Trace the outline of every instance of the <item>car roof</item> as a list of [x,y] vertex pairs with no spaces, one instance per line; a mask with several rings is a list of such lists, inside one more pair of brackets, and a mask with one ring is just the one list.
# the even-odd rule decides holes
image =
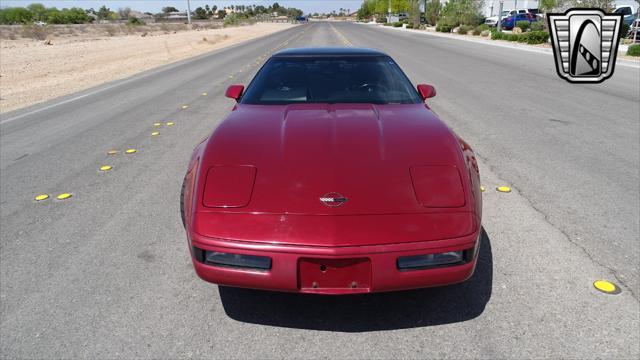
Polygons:
[[388,55],[378,50],[366,48],[354,48],[332,47],[317,47],[313,48],[291,48],[279,51],[272,56],[275,57],[296,57],[337,56],[370,56],[374,57],[383,56],[388,56]]

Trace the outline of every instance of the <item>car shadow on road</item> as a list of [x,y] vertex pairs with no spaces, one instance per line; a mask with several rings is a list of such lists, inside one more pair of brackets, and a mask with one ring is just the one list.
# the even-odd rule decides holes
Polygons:
[[316,330],[348,332],[362,332],[422,327],[467,321],[477,317],[483,312],[492,292],[493,262],[490,239],[483,228],[479,259],[474,275],[466,282],[452,286],[397,292],[362,295],[338,296],[304,295],[235,288],[220,286],[219,293],[225,311],[229,317],[235,320],[248,323],[282,327]]

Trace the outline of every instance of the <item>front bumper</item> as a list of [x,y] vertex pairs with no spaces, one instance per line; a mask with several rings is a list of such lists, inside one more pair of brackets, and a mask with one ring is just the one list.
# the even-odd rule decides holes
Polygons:
[[[190,233],[191,253],[194,267],[197,274],[203,280],[221,285],[278,291],[323,294],[348,294],[402,290],[447,285],[462,282],[471,277],[475,269],[479,247],[479,230],[469,236],[453,239],[382,245],[340,247],[296,246],[268,243],[233,241],[211,238],[194,233]],[[416,270],[399,270],[397,266],[398,257],[455,251],[464,250],[472,254],[464,263]],[[203,263],[201,257],[195,254],[201,250],[237,254],[270,257],[272,262],[269,270],[244,269],[231,267],[216,266]],[[333,263],[338,270],[334,272],[318,271],[326,263],[330,268]]]

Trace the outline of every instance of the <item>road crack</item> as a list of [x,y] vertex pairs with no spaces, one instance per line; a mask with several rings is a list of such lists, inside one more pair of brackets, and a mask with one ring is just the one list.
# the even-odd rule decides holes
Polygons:
[[[640,303],[638,296],[632,287],[622,278],[617,270],[595,258],[585,247],[576,241],[564,230],[558,225],[557,225],[551,220],[550,216],[537,206],[534,203],[526,194],[527,193],[516,186],[510,181],[508,181],[511,185],[512,190],[515,190],[527,203],[533,210],[542,216],[544,222],[561,233],[565,237],[568,242],[577,248],[589,259],[595,264],[608,270],[622,288],[629,292],[636,301]],[[503,177],[495,166],[492,165],[489,160],[476,151],[475,153],[477,158],[481,160],[485,166],[501,180],[503,180]]]

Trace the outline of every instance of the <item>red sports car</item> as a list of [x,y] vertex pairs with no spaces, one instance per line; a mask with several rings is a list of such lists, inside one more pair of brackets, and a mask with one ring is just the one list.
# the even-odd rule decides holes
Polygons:
[[414,87],[392,58],[376,50],[348,48],[308,48],[282,50],[268,60],[245,90],[242,85],[231,85],[225,95],[238,101],[233,110],[208,138],[197,146],[189,163],[181,195],[182,216],[196,273],[204,280],[222,285],[293,292],[324,294],[347,294],[397,290],[445,285],[464,281],[473,274],[480,244],[482,202],[478,167],[472,149],[440,120],[423,100],[435,96],[435,89],[427,84]]

